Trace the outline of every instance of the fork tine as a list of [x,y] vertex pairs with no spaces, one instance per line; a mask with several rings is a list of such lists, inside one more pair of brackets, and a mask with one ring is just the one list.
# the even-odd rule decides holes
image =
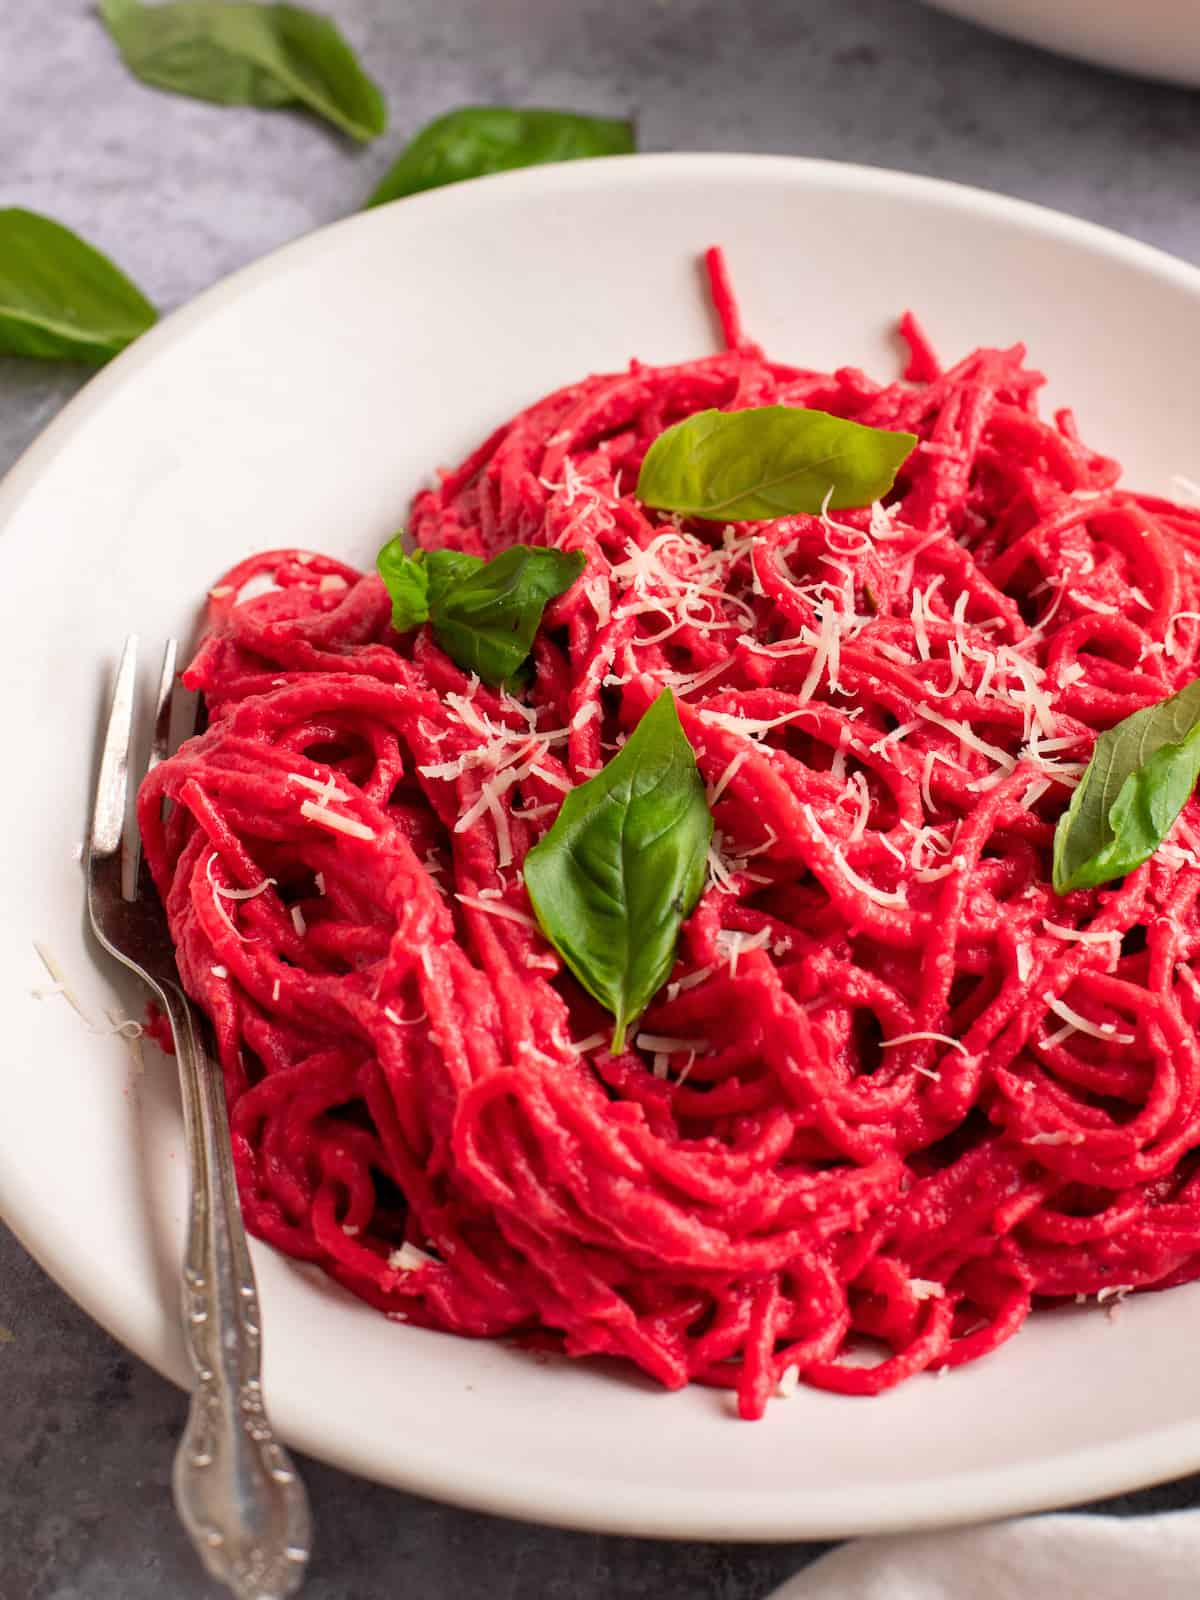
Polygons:
[[120,847],[125,817],[129,759],[135,704],[138,637],[132,634],[127,639],[116,676],[97,783],[90,842],[91,851],[98,856],[112,856]]
[[[152,742],[146,766],[147,775],[170,754],[170,738],[176,683],[177,641],[171,637],[165,644],[155,702]],[[125,863],[123,875],[123,891],[125,898],[133,900],[140,898],[150,885],[149,875],[143,873],[142,849],[140,832],[135,815],[130,817],[125,842]]]
[[153,770],[169,753],[172,712],[175,696],[177,644],[174,638],[167,641],[164,651],[159,683],[156,697],[153,739],[147,767],[147,773]]

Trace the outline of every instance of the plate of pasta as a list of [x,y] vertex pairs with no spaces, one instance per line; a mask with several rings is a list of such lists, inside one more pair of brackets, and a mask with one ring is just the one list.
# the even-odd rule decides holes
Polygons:
[[1126,0],[1062,0],[1054,6],[1039,5],[1036,0],[931,0],[941,9],[1020,40],[1104,67],[1191,87],[1200,83],[1200,46],[1197,42],[1194,16],[1186,0],[1149,0],[1149,4],[1135,7]]
[[138,817],[187,988],[209,1020],[262,1293],[271,1411],[294,1445],[379,1480],[507,1514],[632,1534],[763,1539],[883,1532],[1063,1504],[1196,1468],[1200,1401],[1187,1358],[1200,1274],[1200,806],[1200,490],[1189,400],[1200,349],[1200,273],[1142,246],[1054,213],[928,180],[818,162],[700,155],[602,160],[464,184],[335,225],[235,277],[146,336],[70,405],[0,488],[16,736],[39,751],[40,782],[6,798],[11,1115],[0,1130],[0,1205],[20,1237],[73,1296],[136,1352],[182,1382],[174,1287],[184,1202],[179,1106],[156,1020],[83,941],[77,848],[104,680],[124,633],[182,637],[203,723],[141,787]]

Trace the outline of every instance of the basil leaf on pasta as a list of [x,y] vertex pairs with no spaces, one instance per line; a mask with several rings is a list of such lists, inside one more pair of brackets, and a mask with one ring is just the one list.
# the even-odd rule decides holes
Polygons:
[[705,409],[664,430],[645,453],[636,488],[637,498],[650,507],[720,522],[765,520],[796,513],[817,514],[826,503],[833,509],[860,507],[879,499],[892,488],[897,472],[916,444],[916,435],[872,428],[818,411],[781,404],[728,412]]
[[681,924],[694,908],[703,886],[713,825],[692,747],[683,732],[671,690],[664,689],[619,752],[595,777],[570,791],[549,831],[525,858],[525,884],[540,927],[579,981],[616,1018],[612,1050],[623,1049],[626,1033],[671,972]]
[[497,686],[517,671],[528,657],[547,603],[570,587],[587,563],[582,553],[516,545],[471,571],[463,563],[477,559],[449,551],[430,551],[427,556],[430,572],[431,620],[436,641],[465,670],[477,672],[485,682]]
[[1101,734],[1068,809],[1059,819],[1054,840],[1053,887],[1059,895],[1081,888],[1090,888],[1127,874],[1148,859],[1164,840],[1193,792],[1200,770],[1200,682],[1198,678],[1171,698],[1132,714]]
[[419,553],[426,566],[429,577],[430,608],[439,615],[455,586],[483,570],[487,564],[484,558],[451,549],[439,549]]
[[132,282],[108,259],[72,231],[45,216],[18,208],[0,210],[0,353],[101,364],[117,354],[156,321],[158,314]]
[[514,545],[490,560],[448,549],[417,550],[408,556],[399,536],[381,549],[376,563],[393,603],[392,626],[404,633],[428,620],[437,641],[456,664],[494,686],[507,682],[519,671],[528,656],[547,604],[570,587],[587,563],[582,553]]
[[370,196],[368,207],[426,190],[492,173],[582,158],[633,153],[636,145],[633,123],[549,109],[494,107],[463,107],[434,120],[416,135]]
[[405,551],[402,536],[398,535],[382,548],[377,557],[377,567],[392,601],[392,626],[399,633],[407,632],[429,620],[429,573],[420,550],[411,556]]
[[292,5],[240,3],[236,0],[185,0],[149,5],[133,0],[100,0],[100,14],[128,67],[143,82],[178,93],[227,105],[274,107],[302,104],[358,141],[368,141],[385,131],[388,116],[382,95],[335,24],[323,15]]

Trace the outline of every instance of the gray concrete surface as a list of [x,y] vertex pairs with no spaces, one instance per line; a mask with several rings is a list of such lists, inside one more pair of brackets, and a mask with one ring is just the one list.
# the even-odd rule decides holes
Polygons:
[[[223,109],[160,94],[129,79],[85,0],[0,0],[0,205],[24,205],[56,215],[108,251],[166,309],[277,245],[358,207],[404,138],[435,113],[469,101],[533,103],[636,114],[643,149],[734,149],[821,155],[935,174],[1053,204],[1200,261],[1200,95],[1145,85],[1034,53],[902,0],[411,0],[326,0],[388,94],[394,131],[364,151],[298,114]],[[95,1328],[0,1229],[0,1360],[0,1600],[195,1600],[213,1596],[172,1517],[168,1492],[169,1461],[183,1411],[179,1395]],[[559,1533],[451,1510],[307,1465],[320,1537],[307,1594],[314,1600],[485,1600],[759,1600],[815,1548],[682,1546]],[[80,371],[0,359],[0,471],[4,470],[83,381]],[[1118,1501],[1120,1511],[1192,1504],[1198,1479]]]

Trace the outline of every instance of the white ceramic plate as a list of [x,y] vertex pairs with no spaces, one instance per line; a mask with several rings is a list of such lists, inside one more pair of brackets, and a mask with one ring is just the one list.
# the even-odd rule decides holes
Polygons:
[[[1200,370],[1200,272],[1081,222],[959,187],[848,166],[740,156],[659,156],[558,166],[457,187],[346,220],[252,267],[169,319],[89,386],[37,443],[0,490],[0,586],[9,777],[2,787],[0,997],[6,1028],[0,1132],[0,1206],[23,1240],[67,1291],[128,1346],[175,1379],[183,1377],[174,1288],[184,1197],[179,1115],[171,1065],[156,1056],[138,1078],[121,1041],[90,1034],[61,998],[36,1000],[35,936],[51,947],[87,1007],[140,1013],[143,1001],[84,940],[78,857],[102,698],[120,640],[134,628],[151,644],[193,626],[197,598],[222,568],[251,549],[298,542],[368,563],[434,465],[452,462],[518,406],[587,371],[703,353],[714,336],[695,261],[706,244],[725,242],[750,329],[786,360],[896,370],[895,314],[916,307],[946,354],[1022,337],[1054,379],[1050,399],[1076,403],[1086,438],[1121,454],[1142,486],[1165,492],[1175,471],[1199,474],[1195,373]],[[935,1525],[1078,1500],[1200,1467],[1199,1289],[1134,1300],[1114,1322],[1095,1308],[1035,1316],[1019,1338],[977,1366],[867,1401],[802,1391],[754,1426],[733,1420],[727,1398],[702,1389],[668,1396],[626,1371],[555,1361],[397,1326],[269,1250],[258,1248],[271,1408],[298,1447],[384,1482],[508,1514],[605,1530],[690,1537],[781,1539]]]
[[1195,0],[928,0],[934,6],[1016,38],[1102,66],[1190,86],[1200,85],[1200,17]]

